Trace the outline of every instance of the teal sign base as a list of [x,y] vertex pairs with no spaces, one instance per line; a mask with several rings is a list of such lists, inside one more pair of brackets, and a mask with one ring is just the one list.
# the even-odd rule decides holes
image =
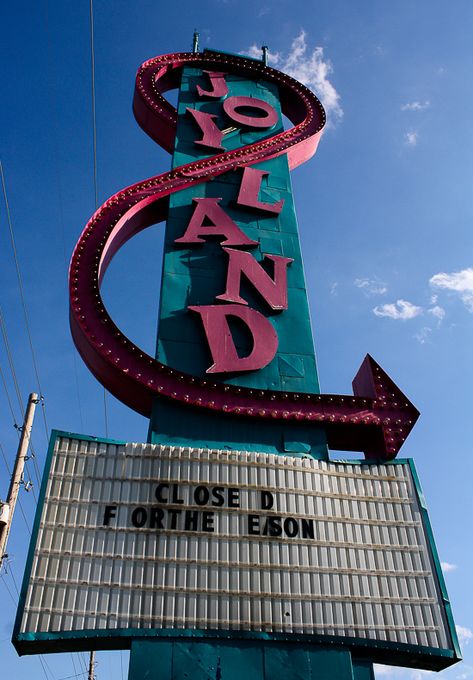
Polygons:
[[370,662],[354,660],[349,651],[332,647],[315,647],[300,644],[247,641],[220,640],[211,642],[195,640],[144,640],[136,639],[132,641],[128,680],[243,680],[318,680],[374,680],[373,666]]

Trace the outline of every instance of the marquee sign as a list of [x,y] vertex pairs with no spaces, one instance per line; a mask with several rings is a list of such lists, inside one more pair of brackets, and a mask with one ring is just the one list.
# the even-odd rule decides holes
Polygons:
[[119,443],[54,432],[43,487],[45,501],[35,520],[36,546],[31,549],[15,639],[18,651],[74,650],[92,644],[104,648],[129,646],[132,636],[166,636],[183,629],[223,635],[227,632],[248,638],[283,639],[287,636],[326,645],[328,640],[357,651],[356,655],[439,670],[453,663],[456,656],[454,626],[413,462],[399,460],[391,463],[332,462],[256,453]]
[[[187,678],[188,659],[208,654],[208,677],[232,671],[237,653],[240,676],[262,680],[278,677],[286,663],[308,678],[321,670],[320,652],[326,655],[327,677],[366,680],[373,661],[439,670],[459,660],[460,652],[428,517],[412,460],[393,460],[419,416],[418,411],[369,354],[353,380],[353,395],[320,394],[290,172],[315,153],[326,118],[318,98],[300,83],[256,60],[211,51],[165,55],[148,61],[138,70],[133,108],[138,124],[172,156],[172,170],[121,190],[95,212],[74,249],[70,270],[70,323],[75,344],[92,373],[114,396],[150,419],[149,444],[131,444],[57,432],[52,436],[14,634],[19,653],[132,647],[129,680],[150,676],[165,657],[170,680]],[[166,223],[156,358],[152,358],[121,333],[106,310],[99,289],[107,268],[116,251],[137,232],[165,219]],[[330,461],[328,449],[365,452],[366,461]],[[177,111],[167,102],[162,93],[179,86]],[[294,125],[284,130],[283,115]],[[209,640],[205,654],[198,640]]]

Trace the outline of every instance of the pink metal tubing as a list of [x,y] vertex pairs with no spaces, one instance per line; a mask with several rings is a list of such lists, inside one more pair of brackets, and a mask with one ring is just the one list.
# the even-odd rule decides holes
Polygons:
[[71,330],[76,346],[89,369],[108,390],[127,405],[146,416],[150,416],[153,401],[158,395],[202,408],[251,418],[308,420],[326,424],[330,447],[349,450],[375,450],[386,458],[393,458],[416,418],[417,410],[401,395],[394,407],[369,377],[373,372],[373,364],[365,366],[366,397],[349,397],[271,392],[230,386],[184,374],[162,364],[144,352],[121,333],[106,311],[100,293],[100,285],[111,258],[125,242],[141,230],[166,218],[168,199],[170,194],[241,166],[246,166],[286,153],[292,169],[315,154],[325,120],[323,108],[313,93],[290,77],[255,61],[216,53],[179,53],[157,57],[143,64],[137,74],[134,102],[134,113],[141,127],[166,150],[173,151],[177,116],[175,109],[163,98],[162,93],[178,85],[182,68],[189,65],[208,70],[263,78],[278,85],[283,111],[294,124],[293,128],[260,142],[191,163],[125,188],[106,201],[88,222],[74,250],[69,273]]

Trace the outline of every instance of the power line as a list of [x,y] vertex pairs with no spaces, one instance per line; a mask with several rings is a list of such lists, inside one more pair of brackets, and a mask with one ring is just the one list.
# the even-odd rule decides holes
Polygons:
[[[7,355],[9,365],[22,418],[24,414],[24,407],[14,362],[4,316],[0,306],[0,327]],[[28,441],[30,452],[30,457],[33,461],[33,465],[36,477],[36,482],[39,489],[41,482],[41,475],[37,461],[37,457],[33,445],[32,439],[30,434]],[[11,402],[3,371],[0,370],[2,380],[9,404],[11,413],[13,418],[14,426],[20,434]],[[26,469],[31,480],[31,475],[29,471],[29,466],[26,464]],[[36,494],[33,487],[33,495],[36,501]]]
[[[24,316],[30,350],[39,393],[42,398],[43,393],[41,387],[37,362],[31,332],[28,312],[25,299],[22,279],[17,252],[12,223],[4,173],[2,162],[0,160],[0,172],[2,184],[3,194],[6,210],[11,243],[16,270],[21,300]],[[49,433],[44,406],[44,402],[42,402],[43,407],[42,410],[44,425],[47,439],[49,439]]]
[[15,607],[18,605],[17,601],[14,597],[5,579],[4,574],[1,570],[0,573],[0,577],[1,577],[4,584]]
[[12,418],[14,424],[17,424],[17,420],[14,412],[12,403],[7,385],[5,377],[3,370],[0,365],[0,375],[1,379],[7,399],[7,400]]
[[9,341],[8,336],[6,325],[3,313],[0,307],[0,328],[2,335],[6,351],[9,366],[13,381],[15,391],[21,414],[23,414],[24,410],[23,401],[22,402],[21,392],[18,381],[12,353]]
[[42,656],[38,654],[38,658],[41,664],[43,671],[44,674],[46,678],[46,680],[49,680],[49,676],[46,670],[45,662]]
[[[93,176],[94,188],[95,210],[98,208],[98,192],[97,169],[97,136],[96,113],[95,80],[95,61],[94,38],[94,23],[93,0],[89,0],[90,35],[91,65],[91,89],[92,111],[93,143]],[[108,437],[108,422],[107,393],[105,387],[103,387],[103,400],[105,431],[105,436]]]
[[[48,84],[47,90],[49,98],[52,126],[53,131],[56,144],[58,143],[58,135],[59,121],[57,101],[57,91],[54,87],[54,65],[57,61],[53,58],[52,37],[49,18],[48,3],[43,3],[46,41],[47,49],[48,66],[50,70],[50,77],[47,78]],[[57,152],[55,151],[51,156],[53,163],[58,200],[60,233],[61,237],[65,279],[67,281],[68,271],[68,258],[66,254],[66,243],[64,223],[63,188],[61,174],[59,170]],[[81,431],[84,431],[82,408],[79,386],[75,348],[72,345],[71,350],[76,389],[76,394],[81,427]]]

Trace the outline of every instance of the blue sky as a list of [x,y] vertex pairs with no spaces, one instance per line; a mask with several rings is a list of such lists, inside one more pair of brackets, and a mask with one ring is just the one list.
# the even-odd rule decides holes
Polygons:
[[[136,69],[143,61],[158,54],[190,49],[194,27],[201,31],[201,46],[249,53],[264,43],[269,45],[273,65],[291,73],[314,89],[328,109],[329,124],[315,158],[292,173],[322,390],[345,394],[366,352],[370,352],[421,411],[421,417],[401,452],[415,459],[427,500],[466,661],[440,674],[446,678],[473,678],[472,545],[471,454],[473,267],[472,229],[473,55],[473,6],[470,0],[399,0],[392,4],[381,0],[304,0],[210,0],[164,4],[148,0],[96,0],[94,4],[98,193],[100,203],[125,186],[169,169],[169,157],[140,130],[130,110]],[[69,333],[66,270],[72,248],[94,208],[89,2],[16,1],[0,8],[0,61],[2,92],[0,154],[49,427],[105,436],[102,391],[75,353]],[[136,236],[119,254],[108,272],[104,294],[106,304],[122,330],[149,351],[153,351],[159,287],[162,225]],[[23,400],[37,387],[18,289],[3,198],[0,202],[1,305]],[[10,560],[0,586],[3,617],[0,626],[2,669],[19,679],[45,676],[38,658],[18,658],[9,641],[14,614],[15,585],[21,582],[28,539],[26,522],[18,508],[9,548]],[[146,438],[147,422],[108,397],[108,430],[111,437],[138,441]],[[0,439],[7,462],[12,463],[17,439],[4,390],[0,394]],[[48,656],[46,675],[57,680],[84,671],[81,657]],[[98,678],[126,678],[127,654],[99,653]],[[33,436],[39,467],[43,464],[47,434],[39,411]],[[18,422],[20,416],[5,350],[1,345],[0,358]],[[378,668],[378,677],[417,680],[423,672]],[[26,520],[31,523],[34,510],[33,491],[20,494]],[[3,457],[0,461],[0,494],[6,495],[8,475]],[[34,466],[30,463],[31,478],[37,488]]]

